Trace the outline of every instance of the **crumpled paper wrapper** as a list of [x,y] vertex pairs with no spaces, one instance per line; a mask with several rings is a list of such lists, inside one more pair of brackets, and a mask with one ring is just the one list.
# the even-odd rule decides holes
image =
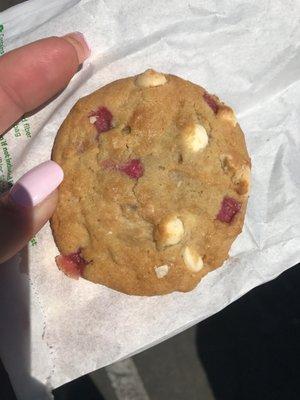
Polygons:
[[154,345],[212,315],[253,288],[273,278],[300,261],[300,94],[300,43],[300,2],[279,0],[243,1],[191,1],[103,0],[32,0],[0,14],[0,53],[46,36],[61,35],[74,30],[84,32],[93,50],[91,58],[73,79],[67,89],[43,109],[19,123],[0,140],[0,185],[14,181],[33,166],[50,158],[53,141],[59,126],[76,100],[113,80],[142,72],[149,67],[174,74],[200,84],[235,108],[247,142],[253,165],[252,187],[244,230],[232,247],[229,260],[219,269],[209,274],[194,291],[186,294],[176,293],[167,296],[142,298],[119,293],[102,286],[97,286],[84,280],[72,281],[56,269],[54,258],[58,254],[48,225],[31,241],[27,249],[1,269],[1,333],[0,352],[19,399],[47,399],[50,390],[73,379]]

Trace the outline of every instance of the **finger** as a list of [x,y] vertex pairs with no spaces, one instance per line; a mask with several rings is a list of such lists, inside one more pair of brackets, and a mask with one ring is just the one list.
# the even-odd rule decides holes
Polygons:
[[33,110],[40,105],[52,97],[66,86],[78,69],[78,66],[90,55],[90,50],[83,36],[80,32],[75,32],[62,37],[53,37],[42,39],[11,51],[0,57],[0,133],[4,132],[9,127],[26,112]]
[[54,161],[48,161],[34,168],[25,174],[13,187],[10,192],[0,197],[0,264],[10,258],[26,245],[26,244],[42,227],[49,219],[55,210],[57,200],[57,189],[63,178],[63,171]]

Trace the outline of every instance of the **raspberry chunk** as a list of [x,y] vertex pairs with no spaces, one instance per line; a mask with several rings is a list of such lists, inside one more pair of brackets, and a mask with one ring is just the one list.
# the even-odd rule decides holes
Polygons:
[[106,159],[101,162],[101,165],[104,169],[109,170],[117,170],[122,172],[126,174],[131,178],[133,179],[137,179],[141,177],[142,176],[144,172],[144,168],[142,162],[138,159],[134,159],[130,160],[125,163],[121,164],[116,164],[113,160],[109,159]]
[[99,134],[107,131],[111,129],[112,127],[112,119],[113,117],[111,113],[107,108],[102,106],[98,108],[98,110],[93,112],[89,114],[89,117],[94,117],[97,119],[93,123],[97,130]]
[[119,164],[117,167],[118,170],[126,174],[131,178],[133,179],[137,179],[143,176],[144,170],[144,169],[143,165],[139,159],[133,159],[123,164]]
[[240,203],[236,200],[234,198],[228,197],[224,197],[224,198],[221,204],[221,207],[218,213],[216,218],[222,222],[229,223],[230,223],[236,214],[240,211],[241,207],[241,203]]
[[77,280],[82,274],[85,267],[88,263],[81,255],[79,250],[78,252],[71,253],[67,255],[60,255],[55,258],[56,263],[58,267],[63,273],[71,278],[75,279]]
[[205,101],[208,105],[213,111],[216,115],[217,114],[219,107],[215,100],[214,99],[210,94],[206,93],[203,96],[203,97]]

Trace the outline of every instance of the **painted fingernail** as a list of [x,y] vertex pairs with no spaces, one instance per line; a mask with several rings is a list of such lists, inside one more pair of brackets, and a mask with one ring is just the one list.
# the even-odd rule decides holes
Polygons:
[[90,56],[91,52],[91,50],[84,36],[81,32],[72,32],[62,37],[66,40],[73,46],[76,51],[79,63],[80,64],[81,64]]
[[63,180],[63,171],[59,165],[53,161],[47,161],[30,170],[16,182],[10,191],[10,196],[14,202],[25,207],[33,207],[40,203],[56,189]]

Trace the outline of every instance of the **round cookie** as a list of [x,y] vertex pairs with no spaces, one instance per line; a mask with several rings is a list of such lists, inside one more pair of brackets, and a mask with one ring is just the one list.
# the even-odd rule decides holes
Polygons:
[[53,158],[64,170],[65,178],[59,189],[58,205],[51,222],[54,238],[61,254],[56,258],[57,266],[68,275],[76,278],[80,276],[93,282],[102,284],[127,294],[148,295],[166,294],[175,291],[188,291],[194,288],[204,275],[222,265],[228,256],[231,244],[242,229],[249,191],[250,171],[250,161],[246,148],[243,134],[237,122],[233,111],[215,96],[209,94],[201,87],[178,77],[148,70],[140,75],[116,81],[79,100],[72,109],[60,128],[54,143]]

